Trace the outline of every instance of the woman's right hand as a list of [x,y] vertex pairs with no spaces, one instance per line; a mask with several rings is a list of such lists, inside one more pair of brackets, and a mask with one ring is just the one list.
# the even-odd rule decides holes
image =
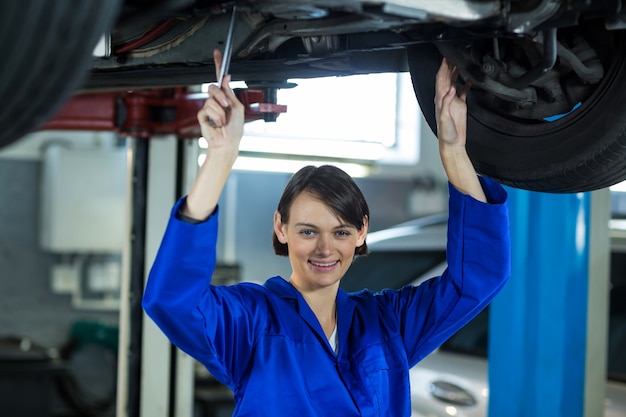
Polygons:
[[[209,85],[209,96],[202,109],[198,112],[197,116],[201,129],[201,133],[208,143],[207,159],[210,153],[219,153],[221,157],[229,156],[228,160],[233,164],[238,154],[239,144],[243,134],[244,114],[244,107],[229,86],[230,77],[228,73],[224,78],[221,88],[214,84]],[[222,61],[222,53],[216,49],[213,53],[217,78],[219,77]]]
[[[221,193],[239,153],[239,146],[243,134],[244,116],[244,107],[229,86],[230,75],[226,75],[222,81],[222,86],[213,85],[209,86],[209,97],[197,115],[202,134],[208,144],[205,160],[186,199],[186,203],[183,209],[183,214],[195,219],[202,220],[208,218],[215,209]],[[222,61],[222,53],[216,49],[213,53],[217,77],[219,77]]]

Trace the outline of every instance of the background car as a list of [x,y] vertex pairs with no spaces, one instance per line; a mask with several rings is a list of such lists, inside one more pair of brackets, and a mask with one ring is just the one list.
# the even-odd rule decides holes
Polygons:
[[[413,417],[483,417],[487,417],[488,391],[487,356],[489,321],[489,306],[436,350],[410,370]],[[368,246],[371,253],[355,260],[341,282],[342,290],[357,291],[366,288],[376,291],[386,288],[396,289],[409,284],[417,285],[429,278],[441,274],[446,266],[446,214],[437,214],[401,224],[391,228],[368,234]],[[618,417],[626,415],[626,325],[626,232],[613,229],[611,247],[611,298],[609,323],[607,395],[605,405],[605,417]]]
[[[606,187],[626,178],[626,87],[626,37],[623,1],[543,0],[460,0],[456,1],[282,0],[117,0],[76,2],[72,0],[28,0],[0,3],[0,48],[5,64],[0,72],[0,97],[2,101],[0,147],[11,143],[52,117],[69,96],[77,91],[92,92],[195,85],[216,80],[211,55],[214,48],[223,49],[233,3],[238,6],[231,72],[234,78],[268,91],[269,97],[289,79],[410,70],[416,96],[426,119],[434,132],[434,79],[442,54],[460,67],[462,81],[473,80],[474,88],[469,97],[469,131],[468,150],[479,172],[515,187],[550,192],[586,191]],[[122,105],[115,112],[121,121],[126,115]]]

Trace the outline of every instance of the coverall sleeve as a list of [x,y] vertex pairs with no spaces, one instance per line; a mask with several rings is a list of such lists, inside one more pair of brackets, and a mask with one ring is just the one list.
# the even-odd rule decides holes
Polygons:
[[218,211],[212,214],[207,221],[195,224],[180,220],[175,215],[185,199],[181,199],[174,207],[162,241],[149,275],[142,302],[145,311],[171,341],[176,346],[205,365],[216,378],[233,388],[246,365],[257,334],[260,330],[263,302],[253,296],[255,292],[253,285],[211,286],[211,280],[216,264],[216,247],[218,231]]
[[489,203],[483,203],[461,193],[450,185],[447,255],[448,266],[442,275],[429,280],[416,287],[408,286],[400,290],[397,301],[397,306],[401,321],[400,326],[410,366],[412,366],[435,349],[484,309],[506,283],[511,273],[510,260],[510,247],[509,220],[506,191],[498,184],[490,179],[479,178],[488,199]]

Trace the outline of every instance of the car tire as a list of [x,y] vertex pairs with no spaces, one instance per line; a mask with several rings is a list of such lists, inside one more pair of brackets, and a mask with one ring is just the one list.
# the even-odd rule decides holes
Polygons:
[[111,27],[122,0],[97,1],[93,0],[78,1],[70,0],[21,0],[0,2],[0,46],[4,63],[0,76],[0,96],[2,103],[0,114],[0,147],[10,144],[36,128],[53,115],[86,78],[93,50],[101,36]]
[[[616,31],[606,35],[612,37],[614,50],[607,53],[612,62],[605,66],[605,75],[593,92],[577,109],[553,122],[521,120],[507,117],[474,104],[471,90],[468,97],[468,128],[467,149],[474,165],[479,173],[516,188],[555,193],[591,191],[612,185],[626,178],[626,49],[626,32]],[[407,50],[409,67],[413,82],[414,90],[424,116],[432,130],[436,133],[434,101],[435,91],[435,76],[443,57],[434,43],[414,45]]]

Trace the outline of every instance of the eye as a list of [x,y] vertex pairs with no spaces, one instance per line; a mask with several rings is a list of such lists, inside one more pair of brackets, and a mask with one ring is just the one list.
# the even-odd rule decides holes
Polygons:
[[338,230],[336,233],[337,236],[342,237],[347,237],[351,235],[351,232],[347,230]]
[[299,233],[304,236],[313,236],[315,232],[313,230],[309,229],[304,229],[299,232]]

